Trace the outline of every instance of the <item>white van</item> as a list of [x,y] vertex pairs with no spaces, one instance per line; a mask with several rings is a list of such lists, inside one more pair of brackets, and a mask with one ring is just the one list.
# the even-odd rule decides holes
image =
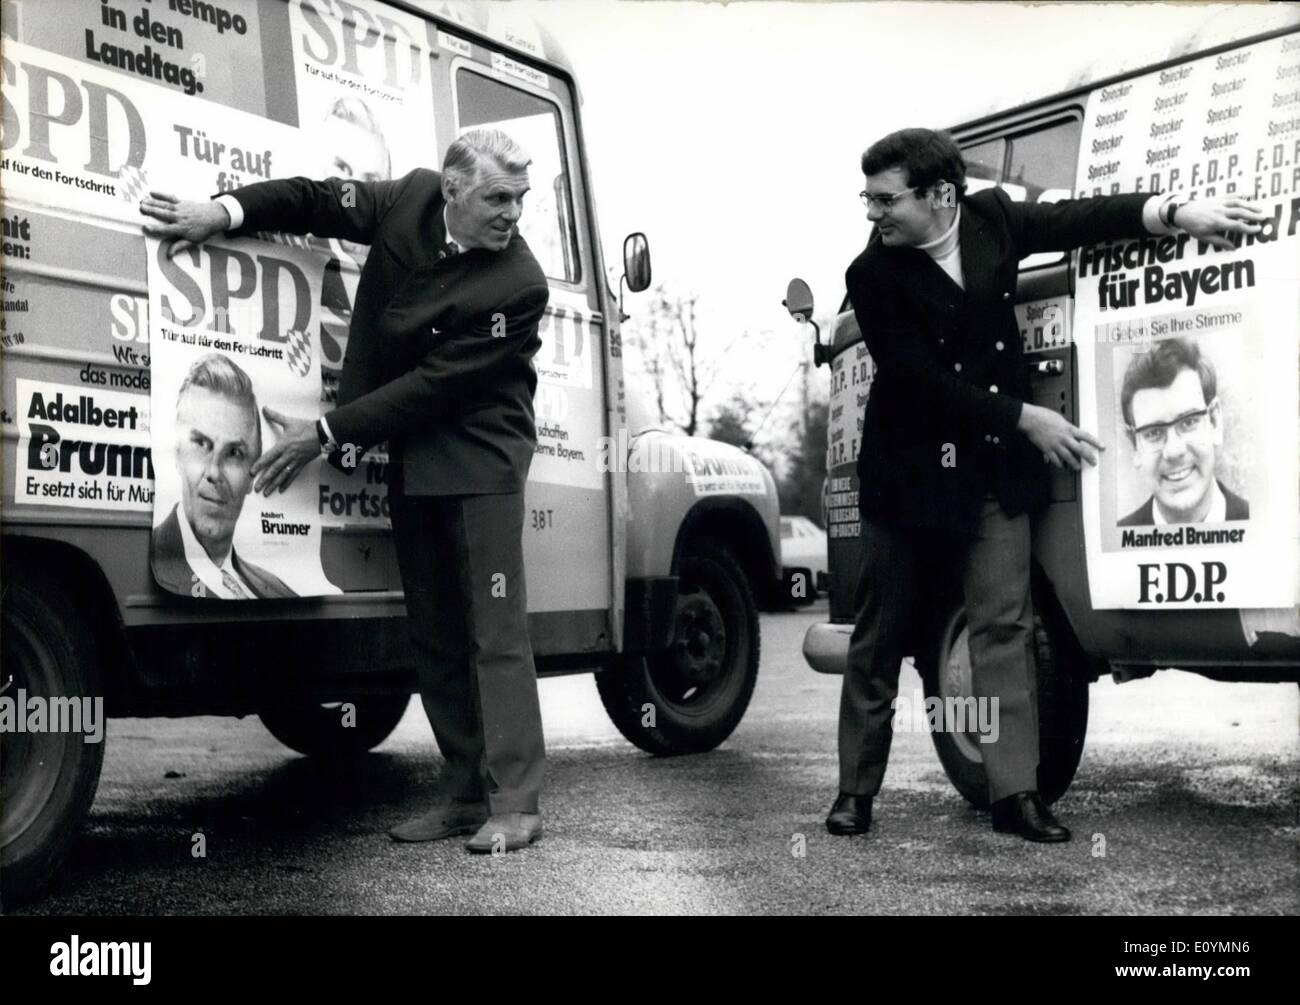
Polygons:
[[[622,370],[619,303],[606,281],[575,76],[559,47],[526,20],[499,21],[476,4],[384,3],[367,0],[181,0],[155,5],[4,0],[1,168],[4,194],[2,356],[3,658],[0,877],[5,898],[28,896],[51,878],[93,799],[104,749],[64,723],[53,731],[27,713],[55,698],[101,699],[108,716],[259,715],[276,736],[303,754],[359,754],[384,740],[406,710],[414,681],[398,569],[389,533],[383,452],[365,456],[351,474],[323,467],[302,526],[318,536],[318,597],[229,603],[163,591],[150,573],[155,476],[150,397],[157,332],[137,198],[152,184],[194,199],[264,178],[292,175],[385,178],[437,164],[461,130],[493,124],[513,133],[533,155],[533,192],[521,226],[551,285],[538,356],[538,444],[527,487],[525,538],[531,639],[541,674],[598,670],[598,690],[615,724],[634,744],[658,754],[705,751],[724,741],[743,716],[758,675],[759,608],[778,605],[783,590],[776,490],[767,470],[737,449],[654,429]],[[337,241],[289,241],[267,234],[267,240],[206,246],[199,266],[178,258],[179,279],[208,313],[259,322],[252,355],[282,353],[291,364],[319,366],[319,403],[333,400],[364,248]],[[635,292],[651,280],[646,239],[633,234],[624,245],[624,279]]]

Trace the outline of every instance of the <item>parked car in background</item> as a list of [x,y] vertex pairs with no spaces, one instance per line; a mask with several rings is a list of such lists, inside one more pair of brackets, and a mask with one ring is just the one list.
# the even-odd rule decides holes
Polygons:
[[808,517],[782,515],[780,519],[782,561],[786,567],[807,569],[811,574],[809,585],[809,596],[814,599],[817,594],[828,589],[828,571],[827,534]]

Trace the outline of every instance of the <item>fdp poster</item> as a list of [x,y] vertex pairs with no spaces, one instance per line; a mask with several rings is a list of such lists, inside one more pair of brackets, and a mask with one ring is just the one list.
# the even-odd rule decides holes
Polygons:
[[1075,325],[1080,373],[1080,425],[1097,431],[1107,448],[1097,469],[1085,469],[1082,481],[1089,581],[1095,608],[1288,608],[1297,604],[1300,405],[1300,50],[1295,38],[1280,38],[1099,89],[1088,99],[1077,185],[1079,196],[1125,191],[1180,192],[1192,197],[1239,195],[1259,204],[1270,217],[1262,233],[1237,240],[1232,250],[1218,250],[1180,233],[1082,249],[1075,259],[1077,290]]

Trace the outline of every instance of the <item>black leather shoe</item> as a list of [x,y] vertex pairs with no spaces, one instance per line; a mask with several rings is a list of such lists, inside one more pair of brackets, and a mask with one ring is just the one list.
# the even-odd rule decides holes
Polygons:
[[872,811],[872,797],[844,793],[840,792],[826,820],[826,829],[833,835],[850,835],[864,833],[869,829]]
[[1028,841],[1051,843],[1070,841],[1070,831],[1058,822],[1036,791],[1032,790],[1018,793],[992,803],[992,818],[994,831],[1017,834]]

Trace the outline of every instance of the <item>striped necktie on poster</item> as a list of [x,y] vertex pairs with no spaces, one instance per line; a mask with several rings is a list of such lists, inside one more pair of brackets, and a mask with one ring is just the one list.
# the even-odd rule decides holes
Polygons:
[[229,571],[225,569],[220,569],[223,585],[231,595],[233,599],[242,599],[240,600],[253,599],[249,593]]

